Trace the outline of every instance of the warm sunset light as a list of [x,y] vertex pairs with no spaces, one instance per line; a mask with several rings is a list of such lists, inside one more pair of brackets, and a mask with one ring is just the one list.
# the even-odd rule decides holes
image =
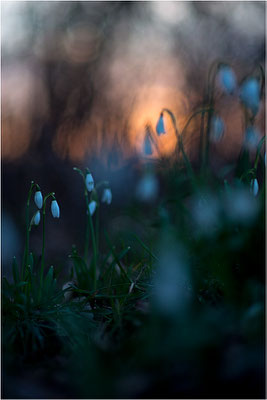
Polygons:
[[204,1],[196,0],[119,1],[6,1],[1,2],[1,18],[2,144],[1,309],[2,357],[1,392],[3,399],[166,399],[266,399],[265,321],[266,277],[265,265],[266,211],[266,138],[265,134],[266,6],[265,1]]

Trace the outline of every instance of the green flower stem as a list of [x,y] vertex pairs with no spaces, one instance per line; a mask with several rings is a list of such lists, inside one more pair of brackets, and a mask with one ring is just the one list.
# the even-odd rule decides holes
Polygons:
[[263,144],[266,139],[266,136],[263,136],[260,141],[257,147],[257,151],[255,160],[254,165],[255,172],[257,170],[258,162],[259,162],[260,152]]
[[194,177],[194,175],[192,167],[190,162],[185,152],[182,139],[182,135],[179,135],[178,128],[177,129],[176,119],[173,113],[168,109],[165,108],[161,111],[163,112],[167,112],[171,118],[173,126],[174,126],[176,138],[177,138],[178,150],[178,159],[179,157],[180,152],[181,152],[189,174],[192,177]]
[[99,220],[100,216],[99,215],[99,207],[97,207],[96,210],[96,249],[98,255],[99,253]]
[[[93,278],[94,284],[93,286],[95,291],[96,289],[96,276],[97,256],[97,251],[95,233],[92,218],[92,217],[89,210],[89,206],[88,193],[86,187],[85,188],[85,193],[86,203],[88,214],[87,222],[87,226],[86,230],[88,230],[88,227],[89,225],[91,237],[93,250]],[[87,246],[86,246],[88,249],[89,244],[87,241]],[[86,251],[86,255],[88,254],[87,252],[88,250]]]
[[223,62],[220,60],[216,60],[211,66],[209,71],[208,74],[207,91],[208,109],[209,107],[208,113],[207,126],[205,135],[203,135],[203,149],[202,168],[203,172],[205,170],[209,162],[209,158],[210,136],[210,129],[211,119],[213,114],[214,108],[214,92],[216,75],[218,70],[220,66]]
[[181,136],[183,138],[184,138],[186,131],[186,130],[188,127],[193,118],[197,116],[198,114],[205,115],[205,113],[210,111],[212,110],[208,107],[206,108],[204,108],[196,111],[192,113],[190,117],[188,119],[182,131]]
[[[88,255],[89,239],[89,224],[90,226],[89,220],[89,216],[87,217],[86,228],[85,240],[84,249],[84,257],[86,264],[87,262]],[[88,213],[89,213],[89,208],[88,193],[86,187],[85,189],[85,193],[86,205]]]
[[43,204],[43,229],[42,246],[41,265],[40,278],[39,297],[39,302],[40,300],[43,287],[44,268],[45,260],[44,255],[45,257],[45,218],[46,212],[45,214],[46,206],[46,202],[49,197],[53,197],[53,199],[55,194],[56,193],[52,192],[45,196]]
[[21,276],[21,280],[23,281],[26,268],[27,268],[29,257],[29,234],[30,236],[29,227],[29,213],[30,201],[33,189],[35,185],[35,184],[32,180],[31,185],[28,194],[28,196],[26,206],[26,241],[24,254],[23,261]]

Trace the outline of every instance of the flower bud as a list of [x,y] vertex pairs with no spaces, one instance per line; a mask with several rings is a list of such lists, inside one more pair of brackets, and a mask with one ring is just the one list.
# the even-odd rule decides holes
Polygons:
[[89,208],[90,215],[92,216],[94,213],[96,209],[97,205],[96,201],[92,200],[89,204],[88,208]]
[[41,191],[36,191],[35,194],[34,199],[36,206],[40,209],[42,208],[43,202],[43,197]]
[[243,104],[249,109],[250,109],[254,116],[258,112],[260,100],[260,86],[259,82],[256,78],[252,77],[246,80],[242,85],[240,89],[240,98]]
[[224,123],[222,119],[218,116],[214,115],[211,119],[210,138],[213,142],[217,142],[221,140],[223,136],[224,132]]
[[37,225],[35,226],[39,225],[40,221],[40,211],[38,210],[35,214],[32,221],[32,224]]
[[101,201],[104,203],[111,204],[112,198],[112,193],[110,188],[105,188],[103,191],[102,197]]
[[86,176],[85,181],[86,187],[88,191],[88,192],[92,192],[92,191],[94,188],[94,181],[93,177],[91,173],[88,173]]
[[159,136],[166,133],[164,125],[163,113],[161,113],[158,121],[156,127],[156,131]]
[[259,189],[259,187],[257,179],[256,178],[252,180],[251,181],[250,186],[250,190],[253,194],[256,197],[258,193]]
[[235,91],[237,85],[236,82],[236,77],[231,67],[227,65],[224,65],[219,68],[218,77],[221,87],[226,93],[231,94]]
[[51,212],[53,217],[55,218],[59,218],[60,216],[60,210],[58,204],[56,200],[53,200],[51,204]]

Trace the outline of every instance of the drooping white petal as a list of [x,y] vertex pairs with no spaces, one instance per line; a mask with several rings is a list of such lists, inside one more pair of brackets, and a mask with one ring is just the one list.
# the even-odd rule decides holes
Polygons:
[[112,198],[112,193],[110,188],[105,188],[103,191],[102,197],[101,201],[104,203],[111,204]]
[[258,193],[259,189],[258,181],[255,177],[255,179],[251,180],[250,186],[250,190],[253,194],[256,197]]
[[38,210],[34,216],[33,220],[33,224],[37,226],[38,224],[39,226],[40,220],[40,211]]
[[164,134],[166,133],[164,125],[163,113],[162,115],[162,112],[157,123],[156,127],[156,131],[158,135]]
[[96,209],[97,204],[96,201],[92,200],[89,204],[88,208],[89,208],[90,215],[92,216],[94,213]]
[[60,216],[60,210],[58,204],[56,200],[53,200],[51,203],[51,212],[53,217],[55,218],[59,218]]
[[94,181],[93,177],[91,173],[88,173],[86,176],[85,181],[86,187],[89,193],[90,192],[94,189]]
[[221,66],[218,73],[219,82],[221,87],[226,93],[231,94],[235,91],[237,85],[236,81],[236,77],[234,72],[232,68],[230,66],[224,65],[225,66]]
[[221,140],[223,136],[224,132],[224,123],[222,119],[218,116],[214,115],[211,120],[211,126],[210,135],[210,139],[215,142],[217,142]]
[[242,85],[240,89],[240,98],[243,103],[247,108],[251,110],[254,115],[256,115],[259,109],[260,97],[260,84],[257,78],[251,77],[246,80]]
[[35,194],[34,199],[36,206],[40,209],[42,208],[43,202],[43,197],[41,191],[36,191]]

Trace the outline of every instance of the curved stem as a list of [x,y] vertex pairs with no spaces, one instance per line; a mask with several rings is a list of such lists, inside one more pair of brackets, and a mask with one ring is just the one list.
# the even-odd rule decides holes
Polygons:
[[[89,216],[87,217],[86,228],[85,238],[84,249],[84,255],[85,263],[87,263],[88,254],[89,240]],[[86,187],[85,190],[85,194],[86,204],[86,208],[89,215],[89,208],[88,193]]]
[[31,185],[28,194],[28,196],[26,206],[26,238],[25,249],[24,253],[22,269],[21,276],[22,281],[24,280],[24,276],[26,268],[27,268],[29,257],[29,234],[30,236],[29,227],[29,211],[30,201],[32,193],[32,191],[35,185],[35,184],[32,180]]
[[255,161],[254,166],[255,172],[256,170],[258,165],[260,153],[261,149],[263,144],[266,139],[266,136],[263,136],[260,141],[257,147],[257,152]]
[[91,214],[88,211],[89,217],[89,223],[91,234],[92,239],[93,255],[93,274],[94,290],[96,290],[96,276],[97,258],[97,252],[95,236],[94,228]]
[[178,145],[178,157],[180,152],[181,151],[183,158],[189,173],[191,176],[192,178],[194,175],[193,170],[190,162],[185,152],[182,139],[182,135],[179,135],[178,128],[177,129],[176,119],[173,113],[168,109],[165,108],[161,111],[163,112],[167,112],[170,116],[174,127]]
[[208,108],[204,108],[200,110],[198,110],[192,113],[192,114],[187,121],[181,133],[181,137],[183,138],[185,136],[186,130],[188,127],[193,118],[199,114],[200,114],[204,115],[205,113],[210,111],[211,110],[208,106]]
[[88,213],[86,231],[85,254],[85,263],[88,255],[89,239],[89,228],[90,230],[92,243],[93,251],[93,273],[94,291],[96,288],[96,274],[97,254],[97,249],[95,235],[93,223],[91,214],[90,213],[89,206],[88,193],[85,185],[85,195],[87,211]]
[[211,66],[208,74],[207,93],[208,107],[209,107],[207,124],[206,133],[203,137],[203,150],[202,169],[203,171],[207,167],[209,160],[209,156],[210,134],[210,125],[214,107],[214,92],[216,75],[220,65],[224,63],[222,60],[216,60]]
[[163,110],[162,108],[162,113],[165,112],[167,112],[171,118],[177,140],[178,148],[178,156],[179,158],[180,148],[180,139],[178,130],[176,122],[176,119],[174,115],[169,109],[165,108]]
[[43,287],[44,266],[45,260],[44,256],[45,254],[45,216],[46,202],[49,197],[54,197],[55,192],[52,192],[45,196],[43,204],[43,226],[42,249],[41,262],[40,281],[39,296],[39,300],[40,300]]

